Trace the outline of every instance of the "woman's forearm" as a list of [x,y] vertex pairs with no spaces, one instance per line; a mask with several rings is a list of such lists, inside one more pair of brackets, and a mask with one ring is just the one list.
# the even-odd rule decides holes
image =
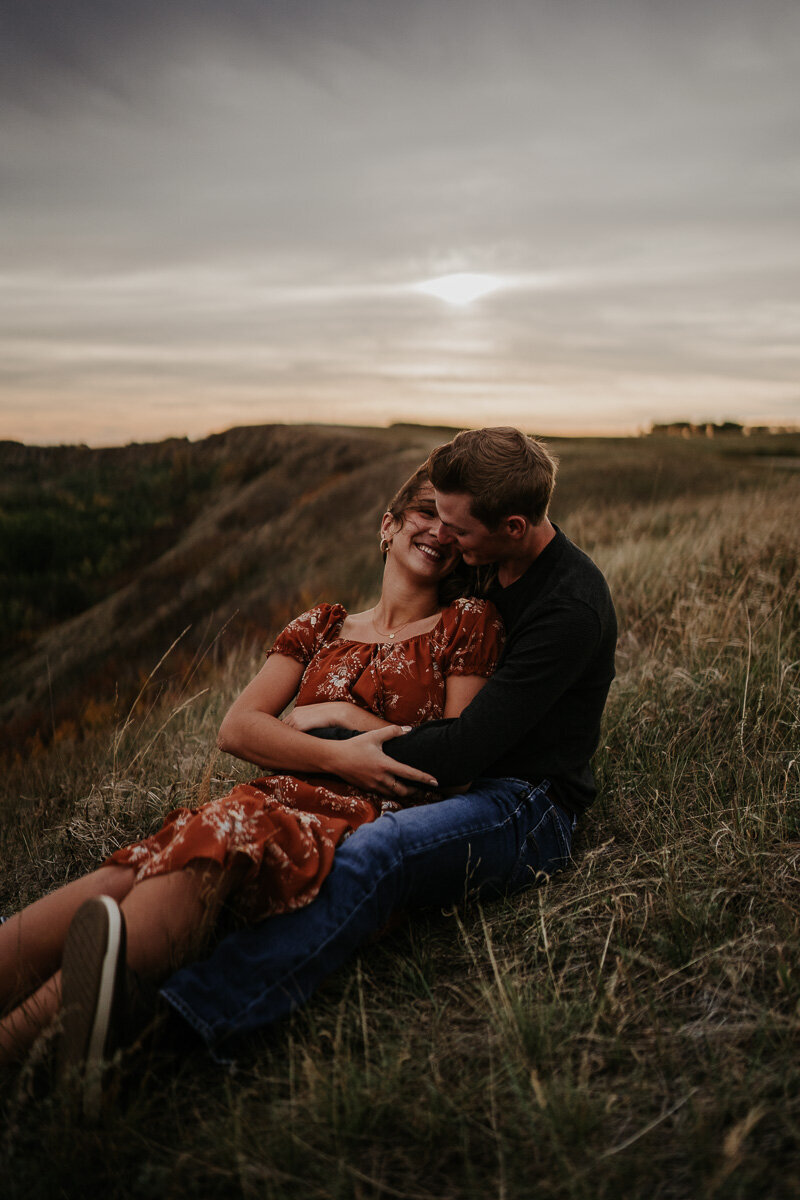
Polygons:
[[356,732],[366,732],[387,727],[392,724],[371,711],[351,702],[333,701],[313,703],[306,705],[296,705],[291,712],[282,717],[283,723],[296,730],[303,732],[329,727],[338,726]]
[[271,770],[299,770],[314,773],[335,773],[336,765],[335,744],[328,742],[291,728],[275,717],[260,711],[248,710],[241,713],[230,712],[223,721],[218,738],[218,745],[221,750],[243,760]]
[[372,712],[353,705],[346,706],[354,710],[354,714],[348,714],[344,727],[360,732],[365,732],[377,729],[386,728],[394,724]]

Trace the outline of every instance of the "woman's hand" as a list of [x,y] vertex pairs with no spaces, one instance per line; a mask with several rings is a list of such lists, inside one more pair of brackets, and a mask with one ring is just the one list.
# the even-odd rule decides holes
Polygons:
[[374,729],[387,727],[388,723],[369,711],[344,700],[303,705],[296,705],[293,710],[282,719],[286,725],[301,732],[307,732],[314,729],[336,726],[359,732],[366,732]]

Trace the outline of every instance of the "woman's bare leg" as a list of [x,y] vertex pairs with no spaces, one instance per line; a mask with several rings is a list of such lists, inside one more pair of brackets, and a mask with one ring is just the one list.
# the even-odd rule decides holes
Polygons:
[[60,965],[64,942],[71,921],[80,906],[89,898],[104,894],[121,903],[133,887],[135,873],[132,867],[106,866],[66,885],[34,902],[0,926],[0,1009],[27,995],[37,986],[54,974]]
[[236,867],[223,869],[217,862],[196,860],[180,870],[146,879],[135,885],[121,905],[126,923],[127,947],[127,963],[132,970],[149,978],[157,978],[167,974],[200,950],[224,900],[241,877],[248,864],[245,860],[241,870]]
[[0,1021],[0,1067],[21,1061],[41,1032],[48,1027],[59,1010],[60,1004],[60,972],[58,972],[22,1003]]
[[[199,862],[190,864],[182,870],[151,878],[130,886],[120,906],[126,921],[127,947],[127,963],[135,972],[158,979],[199,949],[209,925],[217,914],[220,906],[241,875],[235,868],[225,871],[216,863]],[[0,1064],[19,1061],[39,1034],[52,1022],[60,1007],[61,991],[60,972],[56,972],[31,996],[0,1022]],[[124,869],[112,867],[101,870],[120,871]],[[104,893],[93,891],[82,898]]]

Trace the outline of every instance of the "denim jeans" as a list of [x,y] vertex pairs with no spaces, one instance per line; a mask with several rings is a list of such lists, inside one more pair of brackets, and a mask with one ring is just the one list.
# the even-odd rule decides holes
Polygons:
[[383,815],[373,823],[361,827],[337,849],[332,870],[315,899],[307,906],[228,935],[206,960],[181,969],[168,980],[160,995],[201,1035],[219,1062],[230,1062],[243,1036],[278,1019],[304,1003],[321,982],[348,959],[399,910],[456,904],[468,895],[495,896],[524,888],[535,881],[538,872],[549,874],[568,865],[575,820],[549,798],[547,780],[537,786],[515,779],[480,780],[469,792],[432,804]]

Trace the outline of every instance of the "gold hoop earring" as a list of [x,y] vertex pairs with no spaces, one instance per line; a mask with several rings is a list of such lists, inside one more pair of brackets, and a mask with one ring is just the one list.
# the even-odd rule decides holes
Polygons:
[[380,541],[380,549],[381,553],[385,555],[387,553],[391,543],[383,536]]

